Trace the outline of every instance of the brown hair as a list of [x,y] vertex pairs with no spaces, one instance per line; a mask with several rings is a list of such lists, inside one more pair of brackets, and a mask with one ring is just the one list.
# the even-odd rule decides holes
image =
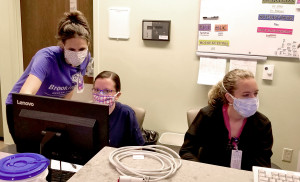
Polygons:
[[102,72],[98,74],[95,78],[94,82],[94,84],[96,80],[100,78],[101,79],[105,78],[109,78],[114,81],[115,85],[116,92],[119,92],[121,89],[121,84],[119,76],[115,73],[111,71],[102,71]]
[[238,81],[244,79],[254,78],[254,76],[251,71],[239,69],[235,69],[227,73],[224,77],[222,81],[220,81],[215,85],[211,88],[208,94],[208,104],[212,105],[213,106],[222,105],[228,103],[227,98],[226,100],[225,95],[228,91],[232,96],[234,92],[237,88],[236,86]]
[[58,33],[56,36],[56,37],[60,42],[64,44],[66,40],[77,37],[80,37],[86,39],[87,43],[90,43],[91,39],[91,31],[89,27],[89,25],[86,19],[83,14],[79,11],[73,11],[71,12],[65,12],[63,18],[59,21],[58,28]]

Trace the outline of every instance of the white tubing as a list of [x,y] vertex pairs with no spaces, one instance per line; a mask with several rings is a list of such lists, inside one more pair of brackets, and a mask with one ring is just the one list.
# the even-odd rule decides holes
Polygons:
[[[180,157],[176,152],[169,148],[162,145],[149,145],[145,146],[131,146],[118,148],[110,153],[109,158],[110,163],[114,166],[119,173],[124,176],[130,176],[143,179],[143,181],[148,182],[158,181],[169,177],[173,175],[181,166],[181,162]],[[153,159],[158,161],[161,165],[161,168],[149,170],[145,169],[136,169],[123,164],[121,160],[128,157],[132,157],[134,155],[142,155]]]

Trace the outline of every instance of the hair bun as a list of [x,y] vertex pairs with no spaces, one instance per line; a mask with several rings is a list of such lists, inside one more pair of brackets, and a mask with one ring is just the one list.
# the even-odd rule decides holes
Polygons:
[[60,21],[58,25],[58,30],[56,38],[63,43],[68,39],[73,38],[77,36],[81,37],[87,40],[87,42],[90,42],[91,38],[91,31],[89,27],[89,25],[86,18],[84,16],[80,11],[73,11],[69,12],[65,12],[64,15]]
[[80,16],[82,16],[82,13],[78,11],[74,11],[66,13],[66,15],[67,19],[71,21],[72,23],[79,24],[81,23]]

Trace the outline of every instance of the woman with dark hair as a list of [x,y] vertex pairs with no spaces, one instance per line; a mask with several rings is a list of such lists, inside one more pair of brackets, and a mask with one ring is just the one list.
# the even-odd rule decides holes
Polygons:
[[121,84],[119,76],[115,73],[110,71],[104,71],[97,75],[94,82],[93,93],[93,99],[94,103],[105,104],[109,106],[109,140],[110,146],[115,147],[129,146],[138,145],[144,145],[144,140],[138,125],[135,114],[132,108],[127,105],[117,102],[121,94]]
[[250,71],[237,69],[227,73],[222,80],[211,89],[208,95],[208,101],[209,105],[201,109],[186,133],[183,145],[180,150],[180,156],[184,159],[202,162],[217,165],[247,170],[252,170],[252,166],[258,166],[271,167],[271,162],[273,139],[271,123],[267,117],[261,113],[257,111],[259,105],[258,94],[258,88],[253,75]]
[[6,99],[6,107],[7,119],[9,130],[14,140],[14,126],[12,102],[12,93],[36,94],[36,95],[66,98],[71,98],[73,91],[76,86],[79,91],[82,91],[83,87],[83,75],[85,75],[87,65],[91,59],[90,53],[88,51],[88,47],[91,40],[91,32],[87,21],[83,14],[78,11],[65,13],[63,18],[60,21],[58,25],[58,33],[56,37],[59,42],[59,46],[53,46],[44,48],[40,50],[35,54],[30,63],[20,78],[14,86]]

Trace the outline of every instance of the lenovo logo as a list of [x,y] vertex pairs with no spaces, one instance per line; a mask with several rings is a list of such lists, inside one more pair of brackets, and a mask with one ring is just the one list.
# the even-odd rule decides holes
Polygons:
[[20,105],[29,106],[33,107],[34,105],[34,103],[30,102],[21,101],[17,100],[17,104]]

